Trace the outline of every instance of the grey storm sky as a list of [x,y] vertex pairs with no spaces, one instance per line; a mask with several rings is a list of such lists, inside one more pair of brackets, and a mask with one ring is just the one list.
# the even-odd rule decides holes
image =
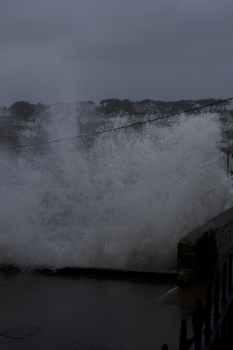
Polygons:
[[91,100],[97,103],[103,99],[116,98],[137,101],[147,98],[157,100],[173,101],[183,99],[226,98],[233,96],[233,78],[232,74],[233,56],[233,0],[78,0],[1,0],[0,5],[0,106],[9,106],[17,101],[27,101],[31,103],[51,103],[61,101],[82,101]]

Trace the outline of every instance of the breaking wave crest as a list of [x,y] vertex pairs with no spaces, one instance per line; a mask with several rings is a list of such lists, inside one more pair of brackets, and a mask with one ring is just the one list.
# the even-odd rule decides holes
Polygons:
[[[182,116],[171,125],[148,123],[139,131],[133,128],[104,134],[91,138],[70,140],[49,145],[43,154],[37,154],[35,150],[25,150],[23,155],[27,160],[26,164],[20,168],[14,156],[1,154],[1,197],[0,263],[19,266],[23,268],[48,267],[53,269],[65,267],[87,267],[151,271],[175,268],[177,243],[184,235],[231,206],[233,202],[231,183],[224,170],[222,157],[217,144],[220,140],[220,128],[218,117],[212,113],[196,116]],[[77,126],[77,116],[71,112],[67,115],[51,109],[49,121],[45,131],[50,139],[69,137]],[[110,127],[128,123],[128,117],[119,116],[108,122]]]

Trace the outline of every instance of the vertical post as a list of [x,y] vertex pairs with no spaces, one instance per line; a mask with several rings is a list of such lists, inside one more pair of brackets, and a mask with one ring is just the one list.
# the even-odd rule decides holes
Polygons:
[[[233,301],[231,301],[231,304],[229,308],[227,313],[226,320],[227,326],[226,324],[227,341],[227,345],[229,349],[233,349],[233,334],[232,330],[233,318]],[[232,254],[229,254],[228,274],[228,292],[231,293],[232,293]]]
[[215,282],[214,300],[214,316],[217,317],[219,316],[219,307],[220,291],[220,273],[216,273]]
[[186,319],[182,319],[181,323],[180,338],[179,346],[179,350],[188,350],[187,343],[187,324]]
[[195,350],[200,350],[201,348],[201,344],[202,326],[202,302],[201,298],[198,298],[196,303],[196,307],[193,322],[194,337],[195,345]]
[[232,254],[229,254],[229,258],[228,269],[228,291],[231,292],[232,290]]
[[221,342],[222,346],[226,347],[224,346],[226,346],[227,334],[227,321],[226,316],[225,316],[221,325]]
[[233,319],[233,303],[232,301],[228,311],[227,316],[227,341],[228,349],[233,349],[233,333],[232,329]]
[[222,295],[221,302],[224,303],[227,301],[226,297],[227,281],[227,262],[224,262],[223,265],[222,281]]
[[205,329],[205,333],[207,337],[211,332],[211,320],[212,302],[212,285],[210,284],[207,285],[206,303],[206,316]]
[[[227,262],[224,262],[223,265],[222,282],[222,296],[221,301],[222,303],[226,303],[227,299],[226,297],[227,281]],[[227,334],[227,321],[226,316],[225,316],[222,323],[221,328],[221,343],[224,347],[226,346]]]
[[227,176],[229,176],[229,149],[228,147],[227,154]]

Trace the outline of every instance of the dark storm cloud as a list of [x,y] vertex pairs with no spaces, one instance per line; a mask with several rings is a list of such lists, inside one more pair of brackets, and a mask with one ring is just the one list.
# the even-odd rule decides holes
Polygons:
[[233,55],[232,35],[233,29],[233,2],[226,0],[221,1],[213,0],[200,1],[182,0],[175,1],[155,0],[110,0],[45,0],[1,0],[0,9],[0,34],[1,86],[0,105],[9,105],[18,100],[27,100],[34,103],[48,103],[61,100],[90,100],[99,101],[106,98],[129,98],[134,101],[146,98],[169,100],[228,97],[233,94],[233,85],[231,75]]

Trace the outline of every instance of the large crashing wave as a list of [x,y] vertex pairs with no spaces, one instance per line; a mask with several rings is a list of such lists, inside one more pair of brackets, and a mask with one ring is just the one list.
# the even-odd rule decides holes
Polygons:
[[[106,133],[94,138],[76,139],[48,145],[45,155],[32,158],[33,150],[24,151],[24,157],[28,158],[25,167],[18,167],[15,158],[1,154],[1,197],[0,263],[21,266],[22,268],[47,267],[54,269],[64,267],[85,267],[139,270],[150,271],[175,268],[177,243],[184,235],[231,206],[233,202],[231,183],[224,170],[222,155],[217,145],[220,140],[220,127],[217,115],[206,114],[197,116],[179,117],[178,121],[169,126],[156,123],[148,123],[140,132],[131,128],[120,131]],[[45,131],[51,139],[62,138],[74,135],[74,127],[77,131],[77,116],[73,113],[66,114],[51,109],[49,123]],[[107,127],[128,123],[128,119],[121,116],[111,121]]]

